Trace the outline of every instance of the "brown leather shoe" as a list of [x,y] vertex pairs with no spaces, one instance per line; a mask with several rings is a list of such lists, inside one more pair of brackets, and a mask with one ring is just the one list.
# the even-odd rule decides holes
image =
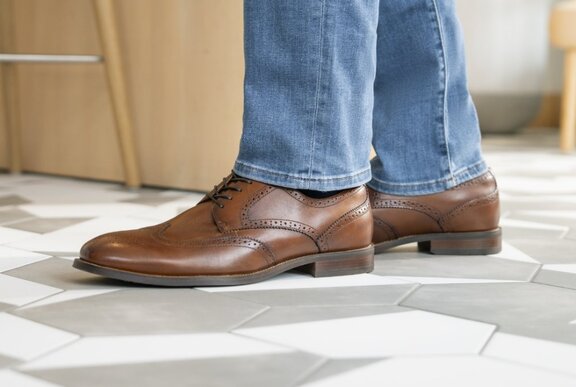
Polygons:
[[374,231],[373,240],[376,254],[390,248],[407,243],[418,242],[419,250],[436,254],[463,255],[477,255],[494,254],[501,251],[501,230],[498,226],[499,218],[499,199],[496,181],[492,173],[489,172],[477,178],[440,193],[420,196],[399,196],[389,195],[369,189],[374,219]]
[[135,230],[115,232],[100,236],[88,242],[82,247],[79,259],[74,260],[74,267],[107,277],[133,282],[165,286],[202,286],[247,284],[264,280],[296,267],[317,277],[365,273],[373,270],[373,248],[371,241],[373,222],[367,190],[363,187],[347,190],[325,199],[312,199],[297,191],[268,185],[233,175],[226,178],[195,207],[162,224]]

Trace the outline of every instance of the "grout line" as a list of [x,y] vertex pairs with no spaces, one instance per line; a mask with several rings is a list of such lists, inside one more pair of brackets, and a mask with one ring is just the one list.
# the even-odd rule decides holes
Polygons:
[[266,344],[272,346],[285,349],[289,352],[296,353],[294,352],[305,353],[309,353],[313,355],[321,358],[322,356],[318,354],[312,352],[308,352],[301,349],[297,347],[292,346],[282,343],[275,342],[270,340],[263,339],[259,337],[254,337],[246,334],[230,331],[226,333],[236,336],[253,341],[255,341]]
[[423,286],[421,283],[414,283],[414,286],[397,301],[394,305],[401,306],[403,306],[401,304],[405,301],[418,290]]
[[[33,215],[30,215],[30,216],[2,223],[0,223],[0,227],[4,227],[13,225],[17,225],[19,223],[31,220],[38,219],[43,219]],[[26,230],[20,230],[22,231],[26,231]],[[29,231],[27,231],[27,232],[31,232]],[[20,229],[15,229],[18,230]]]
[[490,334],[487,339],[481,347],[479,351],[478,350],[478,355],[482,356],[487,347],[492,340],[496,332],[498,332],[500,328],[498,324],[493,324],[495,325],[494,328]]
[[20,364],[13,368],[18,371],[22,370],[23,371],[22,367],[26,367],[30,363],[37,361],[43,358],[60,351],[76,343],[85,337],[76,334],[77,336],[75,339],[58,346],[50,350],[30,359],[27,359]]
[[326,358],[320,358],[318,362],[312,367],[297,378],[291,386],[299,386],[305,383],[309,379],[326,365],[329,363],[330,359]]
[[531,283],[535,283],[533,282],[536,277],[542,270],[544,265],[541,263],[540,263],[537,268],[534,272],[530,277],[527,282]]
[[548,283],[536,282],[532,282],[532,284],[538,285],[545,286],[562,289],[574,291],[576,292],[576,289],[571,287],[560,285],[552,284]]
[[248,317],[231,328],[230,328],[229,332],[233,331],[234,330],[239,329],[244,325],[253,320],[272,309],[273,308],[269,306],[265,306],[267,307],[253,315]]
[[542,366],[538,364],[528,363],[516,360],[509,359],[496,356],[492,355],[482,355],[482,357],[496,361],[514,365],[519,366],[530,369],[535,369],[559,375],[566,376],[573,378],[576,378],[576,373],[571,373],[569,372]]
[[[13,307],[7,309],[1,313],[8,313],[17,317],[24,318],[14,314],[18,309],[27,307],[36,303],[50,298],[54,296],[59,295],[65,292],[65,289],[56,288],[51,286],[28,280],[10,276],[8,275],[10,277],[20,280],[51,287],[60,291],[40,298],[21,305],[13,305]],[[7,275],[3,273],[0,273],[1,275]],[[44,323],[39,323],[42,324]]]

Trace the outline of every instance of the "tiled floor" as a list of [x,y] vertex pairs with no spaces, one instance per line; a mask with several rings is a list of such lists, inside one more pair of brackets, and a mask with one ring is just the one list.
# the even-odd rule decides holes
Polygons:
[[487,157],[498,177],[502,192],[505,245],[503,253],[490,257],[429,256],[417,252],[415,246],[406,246],[377,256],[375,272],[363,275],[318,279],[291,272],[257,285],[220,288],[166,289],[124,284],[71,269],[71,261],[84,241],[106,231],[145,226],[165,219],[194,204],[202,195],[182,192],[152,190],[128,191],[117,185],[35,175],[0,175],[0,387],[229,386],[272,387],[291,386],[521,386],[576,386],[576,155],[568,156],[555,151],[555,138],[535,131],[516,137],[493,137],[486,140]]

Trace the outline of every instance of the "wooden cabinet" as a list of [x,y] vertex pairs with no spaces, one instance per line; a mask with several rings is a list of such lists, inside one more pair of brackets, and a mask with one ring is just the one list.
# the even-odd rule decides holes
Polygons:
[[[130,107],[134,123],[139,160],[144,184],[202,190],[208,189],[230,170],[236,157],[241,130],[243,61],[242,38],[242,0],[117,0],[116,4],[128,85]],[[122,180],[122,166],[102,64],[19,64],[14,66],[17,74],[18,106],[22,135],[23,169],[27,171],[118,181]],[[12,23],[3,23],[0,28],[3,37],[1,51],[20,53],[98,54],[100,50],[91,0],[0,0],[0,12],[10,16]],[[0,122],[0,166],[7,166],[5,122]]]

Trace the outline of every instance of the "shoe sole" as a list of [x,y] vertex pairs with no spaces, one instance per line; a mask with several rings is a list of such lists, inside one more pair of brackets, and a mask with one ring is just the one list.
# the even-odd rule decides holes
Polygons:
[[402,245],[417,242],[419,251],[443,255],[485,255],[496,254],[500,252],[502,248],[502,232],[500,228],[492,230],[477,232],[443,233],[434,233],[408,236],[389,241],[378,243],[374,245],[376,254],[382,253],[391,248]]
[[374,246],[367,247],[360,249],[311,255],[295,258],[275,265],[266,269],[254,273],[226,275],[175,276],[167,276],[144,274],[98,265],[79,258],[74,260],[73,267],[81,270],[113,279],[142,284],[170,287],[223,286],[236,285],[244,285],[264,281],[289,270],[296,269],[310,274],[315,277],[325,277],[369,273],[374,269]]

